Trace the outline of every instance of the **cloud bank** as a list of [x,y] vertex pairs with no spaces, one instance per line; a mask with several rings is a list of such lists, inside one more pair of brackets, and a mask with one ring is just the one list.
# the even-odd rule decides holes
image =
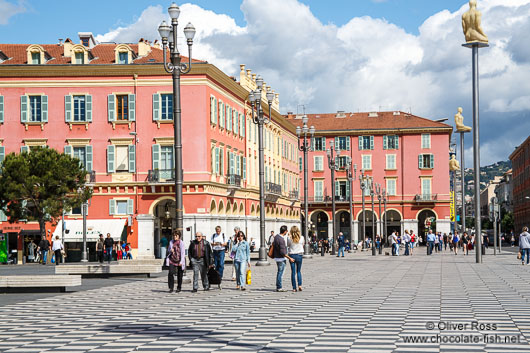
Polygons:
[[[181,28],[191,20],[197,30],[193,57],[213,63],[229,75],[238,75],[240,63],[262,75],[267,83],[280,93],[281,112],[296,111],[297,105],[304,104],[307,112],[402,110],[433,119],[448,117],[451,124],[457,107],[463,106],[466,125],[471,125],[471,51],[461,46],[464,41],[460,17],[468,8],[467,4],[454,13],[446,10],[434,14],[419,27],[419,36],[408,33],[400,27],[383,19],[368,17],[354,17],[345,25],[324,24],[312,13],[309,7],[295,0],[243,0],[241,7],[247,25],[241,28],[230,16],[215,13],[192,4],[181,5]],[[530,0],[483,0],[478,3],[483,15],[483,27],[490,40],[490,48],[480,50],[481,127],[482,165],[506,159],[516,145],[526,138],[530,129],[530,47],[526,39],[530,29]],[[166,9],[159,6],[152,6],[143,11],[135,23],[98,36],[99,41],[135,42],[141,37],[153,40],[159,37],[156,30],[160,22],[167,17]],[[182,45],[180,51],[184,53],[188,50]]]
[[23,13],[27,11],[24,1],[20,0],[15,4],[6,0],[0,0],[0,25],[7,25],[10,18],[19,13]]

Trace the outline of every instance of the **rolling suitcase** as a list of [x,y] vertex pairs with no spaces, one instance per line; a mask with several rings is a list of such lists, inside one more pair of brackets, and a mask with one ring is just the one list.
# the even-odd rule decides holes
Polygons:
[[207,274],[210,285],[220,285],[222,280],[220,275],[218,271],[213,267],[209,268],[209,269]]

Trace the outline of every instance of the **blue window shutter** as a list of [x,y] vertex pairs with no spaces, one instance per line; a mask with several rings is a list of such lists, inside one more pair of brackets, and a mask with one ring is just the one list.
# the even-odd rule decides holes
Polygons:
[[388,149],[388,136],[384,135],[386,136],[383,136],[383,149],[386,150]]
[[370,150],[374,150],[374,136],[370,136]]
[[240,156],[236,155],[236,173],[237,175],[241,175],[241,160]]
[[219,169],[219,173],[220,175],[224,175],[224,149],[221,147],[219,150],[219,165],[220,165]]
[[246,121],[245,116],[244,114],[240,114],[241,124],[241,135],[242,137],[246,137]]
[[246,179],[246,157],[243,157],[243,179]]
[[129,169],[130,174],[135,172],[136,158],[135,145],[129,145],[128,148]]
[[86,145],[85,147],[86,165],[85,167],[86,171],[91,172],[93,169],[93,147],[90,145]]
[[129,215],[133,215],[134,213],[134,200],[132,199],[128,199],[127,202],[127,214]]
[[363,136],[359,136],[358,139],[358,144],[359,146],[358,145],[359,150],[363,150]]
[[350,183],[348,180],[346,183],[346,195],[349,199],[350,195],[350,191],[351,193],[350,187]]
[[232,131],[232,119],[231,115],[232,111],[230,107],[228,106],[226,106],[226,128],[228,131]]
[[397,135],[395,135],[395,148],[398,149],[399,149],[399,136]]
[[335,195],[338,196],[340,195],[340,185],[339,181],[335,181]]
[[218,99],[214,98],[214,123],[218,124],[218,105],[217,100]]
[[72,157],[73,155],[73,150],[72,146],[68,145],[65,145],[64,148],[64,154]]
[[217,146],[215,149],[215,173],[218,174],[219,174],[219,149]]
[[160,169],[160,151],[161,149],[159,144],[155,144],[153,145],[152,146],[152,166],[153,170],[157,170]]
[[340,144],[339,137],[335,137],[335,150],[341,149],[340,148]]
[[153,121],[157,121],[160,120],[160,104],[161,98],[160,94],[156,93],[154,93],[153,96]]
[[4,96],[0,96],[0,123],[3,123],[4,121]]
[[93,107],[92,100],[92,95],[87,95],[85,96],[86,106],[86,121],[88,122],[92,122],[92,109],[93,111],[92,105]]
[[431,154],[430,157],[430,167],[431,169],[434,168],[434,154]]
[[46,95],[42,95],[41,98],[41,121],[44,122],[48,122],[48,96]]
[[113,145],[108,145],[107,148],[107,173],[114,173],[115,171],[115,146]]
[[72,122],[72,96],[70,95],[65,95],[65,122]]
[[21,122],[24,123],[28,121],[28,96],[24,95],[22,95],[21,98]]
[[418,168],[421,169],[423,168],[423,156],[421,153],[418,157]]
[[346,136],[346,150],[348,150],[349,152],[350,148],[350,136]]
[[112,199],[110,199],[109,202],[109,215],[113,215],[116,214],[116,200]]
[[116,120],[115,113],[115,95],[113,94],[109,94],[108,97],[108,121],[111,122],[115,121]]
[[0,146],[0,168],[5,158],[5,146]]
[[210,96],[210,121],[211,123],[215,123],[214,112],[215,112],[214,107],[214,97],[212,96]]
[[30,151],[30,150],[29,146],[21,146],[20,150],[22,154],[23,153],[29,153]]
[[135,105],[136,107],[135,100],[135,94],[129,94],[128,97],[128,110],[129,108],[128,116],[128,120],[131,121],[135,121]]

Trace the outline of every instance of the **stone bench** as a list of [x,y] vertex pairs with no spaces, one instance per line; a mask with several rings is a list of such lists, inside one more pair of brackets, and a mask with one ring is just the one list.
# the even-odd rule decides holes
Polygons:
[[55,274],[71,274],[80,275],[84,277],[104,277],[124,275],[145,275],[149,278],[151,274],[157,273],[161,273],[162,269],[160,265],[148,264],[110,264],[112,265],[104,264],[77,264],[73,265],[61,265],[55,267]]
[[81,286],[81,275],[13,275],[9,276],[0,276],[0,292],[17,292],[40,291],[38,292],[53,290],[63,292],[65,292],[66,287]]

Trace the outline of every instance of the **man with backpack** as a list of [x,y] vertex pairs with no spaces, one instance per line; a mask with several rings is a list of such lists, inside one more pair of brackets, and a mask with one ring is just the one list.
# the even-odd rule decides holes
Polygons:
[[224,233],[221,233],[221,227],[217,226],[215,229],[215,233],[211,236],[211,243],[213,251],[214,265],[216,270],[218,271],[222,280],[224,270],[225,254],[225,250],[227,246],[227,241],[225,237]]

